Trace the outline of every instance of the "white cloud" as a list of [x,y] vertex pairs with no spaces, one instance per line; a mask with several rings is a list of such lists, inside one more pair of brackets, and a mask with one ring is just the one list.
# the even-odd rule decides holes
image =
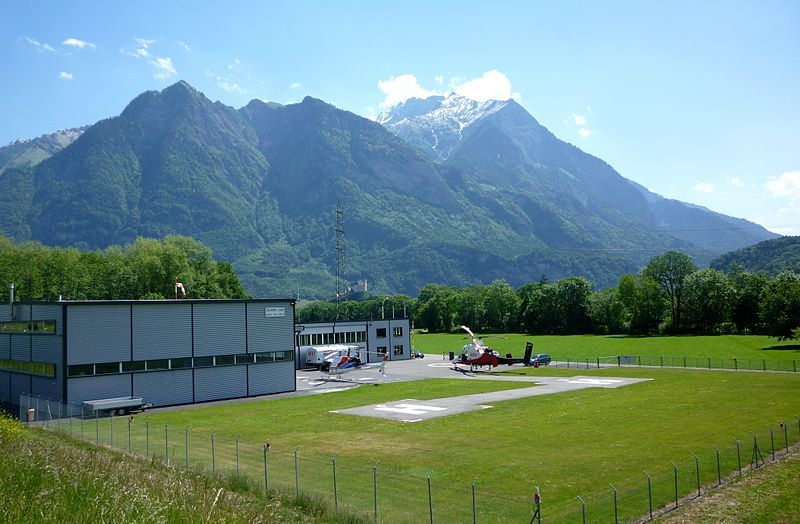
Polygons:
[[728,179],[731,185],[737,187],[742,187],[744,184],[740,177],[734,176],[733,177],[729,177]]
[[178,45],[182,48],[187,52],[191,53],[192,50],[191,49],[187,44],[182,41],[178,41]]
[[139,38],[133,38],[135,45],[133,49],[121,49],[120,51],[124,54],[138,58],[146,58],[150,56],[149,47],[156,43],[156,40]]
[[441,86],[443,84],[444,80],[444,79],[443,75],[436,75],[434,78],[436,84]]
[[766,187],[770,194],[777,198],[788,199],[790,207],[796,208],[800,208],[800,171],[785,172],[779,177],[772,177],[766,182]]
[[513,99],[517,101],[521,101],[521,95],[517,92],[513,92],[511,88],[511,83],[507,77],[502,73],[496,70],[491,70],[486,72],[480,77],[465,82],[459,85],[455,88],[455,92],[460,95],[477,101],[498,100],[504,100]]
[[237,73],[241,68],[241,61],[237,58],[235,58],[232,63],[227,66],[228,70],[232,72],[233,73]]
[[82,40],[75,38],[68,38],[62,42],[62,45],[74,47],[81,49],[88,48],[94,49],[97,47],[94,43]]
[[365,107],[366,111],[366,118],[373,121],[376,121],[378,116],[375,108],[371,106]]
[[406,74],[395,77],[391,77],[387,80],[382,80],[378,82],[378,87],[386,95],[384,100],[379,104],[381,108],[387,108],[398,104],[412,98],[426,98],[438,94],[436,91],[426,90],[420,86],[416,77],[411,74]]
[[578,134],[583,138],[587,138],[591,136],[593,133],[593,131],[585,128],[582,128],[578,130]]
[[571,117],[576,125],[578,126],[582,126],[586,125],[587,121],[587,120],[584,116],[572,113]]
[[294,82],[290,85],[290,89],[298,89],[302,87],[302,83],[298,82]]
[[59,79],[66,80],[73,80],[74,76],[72,73],[62,71],[58,74]]
[[56,50],[46,43],[42,43],[30,37],[25,36],[20,38],[33,46],[41,50],[51,52],[56,52]]
[[713,193],[715,189],[714,185],[708,182],[697,182],[693,187],[693,189],[700,192],[709,193]]
[[242,94],[246,93],[246,90],[237,84],[233,82],[229,82],[219,79],[218,78],[218,83],[219,87],[220,87],[226,91],[231,92]]
[[162,58],[157,58],[149,62],[157,69],[153,76],[157,79],[163,80],[178,75],[170,57]]

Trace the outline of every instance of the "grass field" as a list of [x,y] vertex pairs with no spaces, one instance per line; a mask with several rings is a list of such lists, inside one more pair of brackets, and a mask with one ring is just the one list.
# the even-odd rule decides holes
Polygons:
[[[390,522],[419,521],[428,518],[427,478],[430,473],[434,513],[437,521],[462,522],[471,520],[471,482],[476,478],[478,515],[480,521],[509,522],[530,519],[530,496],[536,485],[541,487],[545,517],[551,521],[580,521],[580,508],[576,496],[584,497],[590,520],[613,521],[611,482],[618,490],[620,518],[630,520],[648,512],[646,470],[653,478],[654,505],[667,504],[674,496],[672,460],[678,466],[680,496],[696,491],[694,452],[699,458],[702,485],[717,481],[715,446],[719,447],[722,475],[737,469],[736,438],[741,442],[741,461],[750,464],[754,432],[767,460],[773,451],[768,426],[774,427],[775,449],[784,446],[784,435],[778,425],[784,419],[789,444],[800,439],[800,374],[622,368],[583,370],[515,368],[511,373],[553,375],[627,376],[653,379],[643,383],[612,390],[594,389],[501,402],[490,409],[411,424],[336,414],[330,410],[408,398],[422,399],[499,389],[510,385],[487,381],[443,380],[383,384],[323,395],[191,409],[137,417],[132,424],[132,450],[157,455],[168,449],[172,464],[186,461],[185,440],[189,426],[189,463],[211,467],[211,432],[215,433],[214,467],[236,468],[235,439],[238,435],[240,472],[263,480],[263,442],[270,439],[269,482],[295,491],[294,449],[298,446],[300,492],[322,494],[333,504],[333,455],[336,459],[339,502],[369,517],[373,511],[373,465],[377,465],[379,520]],[[115,421],[115,446],[127,447],[127,418]],[[100,423],[100,441],[110,443],[109,420]],[[92,420],[84,427],[85,437],[94,440]],[[164,441],[167,423],[169,443]]]
[[[484,342],[502,354],[511,353],[520,358],[523,354],[526,341],[534,343],[534,353],[547,353],[558,359],[594,358],[622,355],[637,356],[694,357],[718,359],[787,360],[797,360],[800,365],[800,343],[793,341],[779,342],[775,339],[764,336],[742,336],[738,335],[700,336],[631,337],[622,335],[600,336],[595,335],[547,336],[516,334],[488,335]],[[468,342],[464,334],[423,334],[414,334],[412,344],[425,354],[438,355],[452,351],[459,353],[462,346]]]

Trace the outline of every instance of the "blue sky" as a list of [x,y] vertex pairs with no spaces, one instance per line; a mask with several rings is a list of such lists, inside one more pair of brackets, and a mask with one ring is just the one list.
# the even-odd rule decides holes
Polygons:
[[160,89],[182,78],[213,99],[239,108],[255,97],[289,104],[310,95],[366,117],[375,117],[387,104],[415,94],[456,91],[475,97],[516,98],[536,119],[561,138],[608,162],[623,175],[665,196],[699,204],[730,215],[751,219],[781,234],[800,233],[800,1],[782,1],[478,2],[355,2],[229,2],[218,2],[12,2],[0,6],[0,59],[6,72],[0,86],[0,144],[118,115],[133,97],[145,90]]

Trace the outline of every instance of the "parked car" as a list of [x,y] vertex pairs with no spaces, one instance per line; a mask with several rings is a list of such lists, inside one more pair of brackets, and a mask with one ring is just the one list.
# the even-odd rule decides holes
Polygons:
[[412,359],[417,358],[424,358],[424,354],[415,349],[412,349],[410,355],[410,356]]
[[540,365],[545,365],[545,366],[550,364],[552,360],[551,356],[548,354],[537,354],[531,359],[531,363],[534,364],[538,363]]

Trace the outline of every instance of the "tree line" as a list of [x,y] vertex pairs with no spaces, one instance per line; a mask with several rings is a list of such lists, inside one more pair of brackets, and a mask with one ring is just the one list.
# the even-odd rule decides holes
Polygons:
[[114,300],[163,299],[174,298],[176,278],[183,284],[189,298],[245,298],[244,290],[232,266],[224,262],[214,261],[210,247],[189,237],[175,235],[159,240],[141,237],[125,247],[113,246],[101,251],[80,251],[74,248],[47,247],[37,242],[28,242],[17,245],[0,235],[0,280],[3,284],[0,294],[7,303],[9,295],[8,284],[14,283],[16,300]]
[[499,279],[490,284],[459,288],[434,284],[424,285],[416,299],[405,296],[385,297],[371,300],[342,302],[337,306],[330,302],[313,302],[298,309],[298,319],[303,322],[364,319],[389,318],[388,307],[397,315],[404,308],[417,326],[433,332],[452,332],[464,324],[479,332],[524,332],[534,334],[579,334],[583,333],[649,335],[668,333],[711,334],[766,334],[782,340],[800,338],[800,275],[789,270],[773,276],[760,272],[748,272],[739,266],[732,268],[727,274],[713,269],[698,269],[686,254],[672,251],[651,259],[637,275],[627,274],[620,277],[616,287],[596,291],[584,277],[571,277],[552,282],[544,278],[537,282],[526,284],[515,290],[506,281]]

